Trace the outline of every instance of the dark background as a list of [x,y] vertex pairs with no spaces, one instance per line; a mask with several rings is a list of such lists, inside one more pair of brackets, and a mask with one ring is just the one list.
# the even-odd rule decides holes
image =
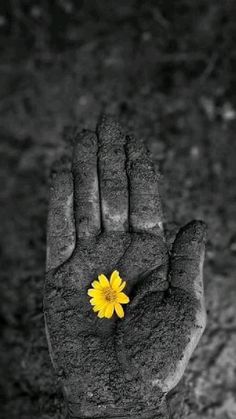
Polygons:
[[236,122],[236,2],[232,0],[198,0],[128,1],[10,0],[0,2],[0,149],[1,155],[0,178],[0,251],[1,269],[0,294],[1,330],[0,377],[0,419],[58,419],[63,417],[62,397],[50,364],[44,330],[42,308],[45,256],[45,239],[48,193],[48,178],[51,164],[65,144],[65,138],[74,126],[93,128],[101,111],[111,112],[131,131],[144,140],[164,177],[163,188],[168,236],[172,237],[179,226],[193,218],[201,218],[207,222],[209,231],[205,269],[205,282],[208,317],[207,329],[188,367],[183,380],[170,397],[173,418],[200,419],[236,419],[236,293],[235,262],[236,244],[234,206],[235,190],[234,176],[236,160],[234,147]]

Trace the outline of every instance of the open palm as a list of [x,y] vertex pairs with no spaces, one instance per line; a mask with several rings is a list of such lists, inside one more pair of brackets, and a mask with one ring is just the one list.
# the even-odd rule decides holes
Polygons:
[[[62,384],[68,408],[68,415],[72,418],[92,418],[127,417],[131,418],[166,417],[165,396],[180,380],[190,357],[202,334],[205,326],[205,315],[202,280],[202,268],[204,255],[205,227],[201,221],[193,221],[179,231],[169,256],[162,228],[162,215],[158,187],[159,179],[142,145],[132,137],[125,136],[119,126],[110,117],[103,117],[99,122],[96,133],[85,131],[76,137],[71,168],[57,171],[53,176],[49,209],[47,269],[44,306],[47,335],[51,359]],[[114,314],[112,319],[99,319],[93,311],[87,293],[93,280],[103,273],[108,276],[116,269],[127,283],[126,292],[130,298],[130,303],[125,308],[125,316],[121,320]]]

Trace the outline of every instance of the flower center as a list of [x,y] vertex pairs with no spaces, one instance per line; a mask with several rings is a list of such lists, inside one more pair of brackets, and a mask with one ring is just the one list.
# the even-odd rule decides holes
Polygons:
[[116,291],[109,287],[108,287],[104,289],[104,295],[106,300],[110,302],[112,302],[116,300],[117,293],[116,292]]

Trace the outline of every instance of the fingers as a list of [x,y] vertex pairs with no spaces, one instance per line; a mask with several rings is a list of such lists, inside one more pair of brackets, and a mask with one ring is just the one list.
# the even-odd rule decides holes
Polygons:
[[125,137],[118,124],[113,121],[110,116],[103,116],[97,126],[97,131],[99,146],[99,177],[100,183],[101,205],[103,227],[105,231],[125,231],[128,227],[128,189],[125,162],[126,158],[124,149]]
[[100,233],[101,223],[100,204],[97,165],[97,153],[98,151],[97,138],[95,134],[89,131],[85,131],[77,135],[74,147],[72,169],[74,180],[74,206],[77,238],[86,237]]
[[128,169],[129,181],[130,203],[130,223],[131,229],[135,232],[141,232],[148,231],[154,234],[162,235],[162,212],[159,191],[159,177],[155,171],[151,162],[143,145],[133,137],[127,137],[127,149]]
[[203,305],[203,265],[205,252],[206,230],[206,225],[201,221],[192,221],[180,230],[176,237],[175,241],[173,245],[170,267],[170,282],[172,287],[176,287],[184,290],[196,297],[199,302]]
[[68,170],[63,171],[52,174],[52,181],[50,193],[48,219],[47,234],[47,262],[46,260],[47,271],[58,266],[71,256],[75,246],[75,233],[73,211],[73,181],[71,172]]

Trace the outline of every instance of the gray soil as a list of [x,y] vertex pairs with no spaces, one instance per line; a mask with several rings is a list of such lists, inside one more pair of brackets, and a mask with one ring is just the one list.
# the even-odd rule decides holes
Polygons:
[[0,101],[1,164],[0,169],[1,188],[0,192],[1,278],[0,286],[1,306],[0,390],[2,419],[60,419],[64,417],[62,394],[51,366],[45,335],[42,308],[45,262],[45,239],[50,167],[65,146],[64,137],[74,132],[74,126],[94,130],[98,115],[103,111],[113,113],[123,125],[146,143],[156,164],[163,174],[162,191],[165,215],[165,227],[170,243],[179,227],[194,218],[202,219],[208,224],[208,243],[204,277],[208,318],[207,328],[181,382],[168,398],[174,419],[234,419],[236,415],[236,314],[235,253],[236,249],[234,192],[236,107],[234,92],[235,86],[235,72],[232,65],[235,46],[235,6],[233,1],[217,2],[199,1],[190,6],[188,1],[181,0],[175,7],[172,2],[97,2],[88,2],[75,12],[64,6],[74,2],[56,2],[54,7],[42,7],[36,0],[33,7],[22,6],[23,2],[17,1],[13,12],[6,4],[3,14],[5,23],[1,26]]

